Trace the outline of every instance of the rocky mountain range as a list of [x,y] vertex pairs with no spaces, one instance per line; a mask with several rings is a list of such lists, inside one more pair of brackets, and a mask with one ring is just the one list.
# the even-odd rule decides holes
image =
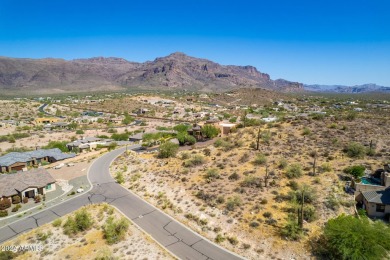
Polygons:
[[304,85],[304,89],[308,91],[316,92],[329,93],[368,93],[377,92],[386,93],[390,93],[390,87],[378,86],[380,85],[372,84],[365,84],[361,85],[350,86],[338,85]]
[[105,58],[101,57],[86,59],[65,60],[61,59],[27,59],[0,57],[0,91],[4,93],[22,93],[27,94],[100,91],[115,90],[125,90],[130,88],[156,90],[216,91],[220,92],[240,88],[263,88],[277,91],[290,92],[303,91],[303,84],[280,79],[272,80],[268,74],[260,72],[253,66],[244,66],[222,65],[208,60],[191,57],[181,53],[177,52],[165,57],[157,58],[153,61],[148,61],[143,63],[131,62],[121,58]]

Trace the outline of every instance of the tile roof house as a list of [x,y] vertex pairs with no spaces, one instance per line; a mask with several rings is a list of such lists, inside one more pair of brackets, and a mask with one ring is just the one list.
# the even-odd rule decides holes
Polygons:
[[55,148],[51,149],[40,149],[28,152],[12,152],[0,157],[0,173],[15,171],[20,171],[29,166],[36,166],[43,162],[51,163],[62,160],[75,157],[76,155],[72,153],[71,154],[63,153],[59,148]]
[[9,174],[4,174],[0,175],[0,199],[10,198],[18,194],[22,200],[24,197],[33,198],[38,194],[43,195],[47,192],[52,191],[56,189],[55,180],[46,169],[39,168],[29,171],[25,172],[21,172]]
[[390,214],[390,188],[384,190],[370,191],[362,192],[365,208],[369,217],[384,217],[386,213],[387,214]]
[[[375,174],[368,175],[357,180],[352,180],[352,186],[355,191],[355,199],[361,207],[366,210],[369,217],[379,218],[383,218],[386,214],[390,214],[390,173],[389,169],[385,164],[384,169],[377,170]],[[380,178],[375,178],[379,176],[380,174]]]

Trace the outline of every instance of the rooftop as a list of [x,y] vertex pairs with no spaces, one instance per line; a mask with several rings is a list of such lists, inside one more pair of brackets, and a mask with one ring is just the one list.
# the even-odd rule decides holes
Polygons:
[[55,179],[45,170],[47,169],[40,168],[25,172],[21,172],[10,174],[4,174],[0,175],[0,183],[3,185],[0,185],[0,197],[7,197],[15,195],[19,192],[24,190],[30,187],[35,187],[40,188],[45,186],[51,183],[55,183]]
[[69,154],[63,153],[60,149],[56,148],[52,148],[54,149],[47,149],[49,150],[42,149],[26,152],[20,153],[22,152],[12,152],[0,157],[0,165],[3,166],[9,166],[15,164],[13,163],[21,162],[25,162],[32,161],[34,157],[38,159],[46,157],[51,157],[58,161],[58,160],[62,160],[70,158],[77,156],[73,153]]
[[373,191],[367,191],[362,193],[364,197],[368,202],[372,202],[374,203],[390,205],[390,189],[385,189],[387,190]]

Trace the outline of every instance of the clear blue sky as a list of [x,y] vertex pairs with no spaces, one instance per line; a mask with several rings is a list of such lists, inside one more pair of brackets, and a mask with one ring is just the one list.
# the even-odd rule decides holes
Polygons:
[[183,0],[179,1],[129,0],[92,1],[88,0],[0,0],[0,56],[37,58],[50,57],[69,59],[99,56],[110,56],[121,57],[133,61],[144,61],[167,55],[178,50],[192,56],[210,59],[222,64],[253,65],[263,72],[269,73],[273,79],[280,78],[311,84],[342,84],[351,85],[367,83],[376,83],[381,85],[390,86],[390,0],[318,0],[314,1],[294,0],[256,0],[223,0]]

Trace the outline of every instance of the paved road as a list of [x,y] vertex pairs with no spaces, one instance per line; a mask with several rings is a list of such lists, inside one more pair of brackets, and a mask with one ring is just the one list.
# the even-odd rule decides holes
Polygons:
[[[83,206],[92,203],[97,203],[106,202],[116,207],[157,241],[174,254],[181,259],[221,259],[225,260],[236,259],[243,259],[238,256],[230,252],[225,250],[205,239],[138,197],[115,182],[115,180],[110,176],[109,167],[112,161],[127,148],[122,148],[106,154],[96,160],[91,166],[88,173],[88,177],[93,185],[93,189],[89,192],[74,199],[66,201],[61,204],[55,206],[11,224],[0,229],[0,243],[8,240],[22,233],[35,228],[78,209]],[[136,149],[140,146],[133,146],[128,149]]]

